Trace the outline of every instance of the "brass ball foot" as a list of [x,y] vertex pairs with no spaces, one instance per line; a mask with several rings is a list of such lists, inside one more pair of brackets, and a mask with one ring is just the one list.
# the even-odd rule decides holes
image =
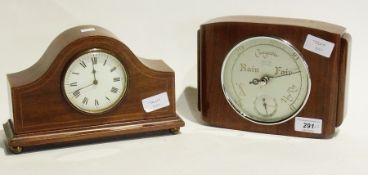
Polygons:
[[23,148],[19,146],[15,147],[9,147],[9,150],[14,153],[17,154],[22,152],[23,150]]
[[170,131],[169,132],[172,134],[178,134],[180,132],[180,128],[172,128],[168,130]]

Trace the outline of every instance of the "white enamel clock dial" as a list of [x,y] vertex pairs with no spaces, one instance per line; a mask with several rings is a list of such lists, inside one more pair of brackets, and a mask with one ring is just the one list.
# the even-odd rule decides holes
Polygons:
[[256,123],[263,124],[276,124],[284,122],[294,117],[304,106],[308,98],[311,85],[308,67],[299,51],[286,41],[280,39],[269,37],[254,37],[245,40],[236,45],[227,55],[222,66],[221,78],[223,91],[229,103],[238,114],[244,118]]
[[125,69],[121,62],[114,56],[100,49],[92,49],[77,57],[70,65],[65,73],[63,90],[66,97],[70,103],[76,108],[84,112],[91,113],[102,113],[112,108],[118,104],[124,95],[127,87],[127,74]]

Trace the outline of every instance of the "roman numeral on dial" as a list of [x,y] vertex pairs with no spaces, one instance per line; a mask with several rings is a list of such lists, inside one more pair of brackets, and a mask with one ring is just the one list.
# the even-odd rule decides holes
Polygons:
[[78,86],[77,82],[73,82],[73,83],[68,84],[71,86]]
[[110,70],[112,72],[116,70],[118,68],[114,67]]
[[84,68],[88,67],[87,66],[84,61],[81,61],[79,64]]
[[115,77],[114,79],[113,77],[113,82],[117,82],[121,80],[121,78],[119,77]]
[[85,96],[82,102],[83,104],[87,105],[88,103],[88,98],[86,97]]
[[119,89],[115,87],[112,87],[110,91],[113,93],[117,93]]
[[93,57],[91,58],[92,64],[97,64],[97,57]]
[[80,91],[78,90],[76,91],[74,91],[73,94],[75,98],[78,98],[80,95]]
[[99,106],[99,103],[97,99],[95,99],[95,106]]

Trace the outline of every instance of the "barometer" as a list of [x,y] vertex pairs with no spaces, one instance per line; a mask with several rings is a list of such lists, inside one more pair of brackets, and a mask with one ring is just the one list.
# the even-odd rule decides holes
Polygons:
[[333,136],[335,130],[342,122],[345,112],[346,81],[349,56],[350,37],[343,27],[337,25],[316,21],[297,19],[249,16],[232,16],[214,19],[202,25],[198,33],[198,72],[199,104],[203,119],[210,125],[241,130],[283,135],[319,138],[324,138]]

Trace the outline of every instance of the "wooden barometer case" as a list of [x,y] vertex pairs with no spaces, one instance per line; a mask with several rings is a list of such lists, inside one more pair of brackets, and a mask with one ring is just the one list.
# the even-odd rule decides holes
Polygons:
[[198,34],[198,107],[201,112],[203,120],[212,126],[272,134],[316,138],[329,138],[334,136],[335,130],[342,123],[346,110],[346,89],[351,38],[344,27],[323,22],[308,20],[284,18],[251,16],[231,16],[216,18],[201,25]]
[[98,26],[86,25],[72,28],[59,35],[50,45],[38,62],[24,71],[7,75],[10,95],[11,119],[4,126],[8,147],[12,152],[19,153],[25,148],[51,144],[58,144],[71,142],[116,137],[129,134],[166,130],[176,134],[185,123],[176,115],[175,98],[175,76],[173,70],[160,60],[152,60],[137,58],[128,47],[107,30]]

